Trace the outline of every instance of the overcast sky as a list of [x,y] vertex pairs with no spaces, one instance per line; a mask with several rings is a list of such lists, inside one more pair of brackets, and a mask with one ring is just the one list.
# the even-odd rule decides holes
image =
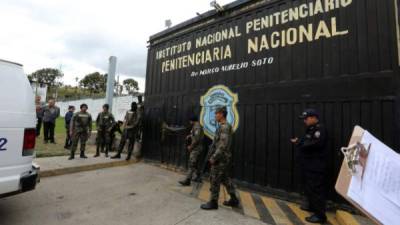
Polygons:
[[[147,50],[146,46],[149,36],[165,29],[164,24],[166,19],[171,19],[174,25],[196,16],[196,12],[202,13],[211,9],[209,5],[210,0],[146,0],[142,1],[124,0],[110,0],[106,1],[98,0],[0,0],[0,25],[1,29],[0,42],[0,58],[24,64],[25,73],[30,73],[38,69],[49,67],[61,68],[64,73],[63,83],[67,84],[76,85],[75,77],[81,78],[86,74],[97,71],[103,72],[107,71],[109,56],[114,55],[118,57],[117,75],[121,75],[123,79],[129,76],[139,81],[141,91],[144,91],[145,74]],[[233,0],[218,0],[221,5],[227,4]]]

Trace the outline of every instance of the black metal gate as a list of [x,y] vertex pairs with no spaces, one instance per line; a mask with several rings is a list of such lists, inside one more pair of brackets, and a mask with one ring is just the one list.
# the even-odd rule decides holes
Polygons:
[[[234,158],[233,175],[238,182],[257,188],[268,190],[282,190],[286,193],[299,191],[299,175],[295,160],[296,153],[289,141],[290,137],[303,132],[303,124],[295,118],[304,108],[314,107],[320,111],[329,134],[330,164],[330,181],[332,188],[342,161],[339,148],[347,144],[354,125],[360,125],[395,149],[399,150],[399,111],[399,61],[395,6],[395,0],[347,0],[348,6],[310,17],[279,25],[274,28],[249,34],[243,34],[248,22],[308,3],[317,4],[318,0],[287,0],[285,1],[240,1],[227,6],[224,13],[208,12],[200,18],[194,19],[151,37],[150,41],[146,82],[146,116],[144,152],[146,158],[185,168],[187,155],[183,147],[183,138],[169,137],[161,144],[161,122],[185,126],[191,114],[200,112],[200,97],[206,93],[209,88],[221,84],[228,87],[239,96],[238,110],[240,118],[239,127],[234,136],[233,152]],[[218,46],[230,45],[233,57],[193,66],[182,66],[166,72],[165,62],[157,55],[167,48],[189,42],[195,43],[197,38],[236,26],[243,31],[241,36],[213,45]],[[303,24],[312,24],[316,26],[323,21],[329,23],[334,16],[337,20],[338,29],[348,30],[348,34],[335,37],[325,38],[257,52],[249,54],[248,40],[260,35],[297,27]],[[225,71],[199,76],[190,76],[194,72],[227,65],[266,58],[273,57],[274,63],[239,70]],[[186,52],[202,51],[209,47],[200,47]],[[184,56],[186,53],[182,53],[165,59]]]

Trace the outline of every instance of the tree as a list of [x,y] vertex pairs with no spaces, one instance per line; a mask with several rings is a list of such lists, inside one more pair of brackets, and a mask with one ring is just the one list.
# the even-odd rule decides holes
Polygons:
[[60,70],[52,68],[45,68],[36,71],[29,75],[28,74],[28,79],[32,82],[44,83],[49,85],[50,86],[58,86],[62,84],[62,83],[58,81],[59,79],[63,77],[63,73]]
[[95,72],[85,76],[83,79],[79,81],[79,85],[84,88],[88,89],[90,93],[98,93],[105,92],[106,90],[106,76],[99,73],[100,72]]
[[123,84],[126,89],[130,95],[131,94],[132,94],[138,91],[139,89],[138,82],[136,80],[132,79],[127,79],[123,81]]

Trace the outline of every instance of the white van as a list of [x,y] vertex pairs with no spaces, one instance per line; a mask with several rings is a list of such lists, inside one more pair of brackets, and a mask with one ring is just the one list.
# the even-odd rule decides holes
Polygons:
[[40,168],[33,163],[36,134],[35,136],[36,118],[33,91],[27,78],[23,71],[22,65],[16,63],[0,60],[0,198],[34,189],[39,179],[38,173]]

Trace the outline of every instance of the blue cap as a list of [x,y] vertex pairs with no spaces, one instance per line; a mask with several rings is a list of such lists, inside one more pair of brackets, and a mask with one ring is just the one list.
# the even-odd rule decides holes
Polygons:
[[305,118],[314,116],[318,118],[319,118],[319,113],[314,109],[306,109],[306,111],[305,109],[299,117],[299,119],[305,119]]

